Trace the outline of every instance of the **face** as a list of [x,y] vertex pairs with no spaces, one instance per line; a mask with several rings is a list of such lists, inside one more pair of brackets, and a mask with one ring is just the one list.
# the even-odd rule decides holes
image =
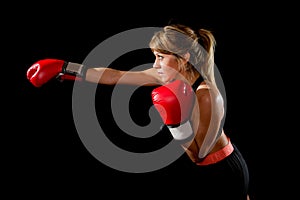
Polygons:
[[178,63],[176,57],[173,55],[165,54],[154,51],[155,59],[155,61],[153,65],[153,68],[155,68],[162,81],[162,82],[167,83],[175,79],[178,74]]

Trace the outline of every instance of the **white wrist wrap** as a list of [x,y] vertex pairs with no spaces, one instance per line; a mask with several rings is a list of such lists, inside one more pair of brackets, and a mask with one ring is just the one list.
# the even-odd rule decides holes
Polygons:
[[189,137],[193,134],[193,131],[191,125],[189,121],[188,121],[183,124],[179,125],[179,126],[174,128],[168,127],[172,135],[175,140],[181,140],[185,139]]
[[75,75],[77,75],[81,77],[83,76],[85,72],[84,71],[84,67],[85,69],[84,65],[76,63],[68,62],[68,63],[65,69],[65,73]]

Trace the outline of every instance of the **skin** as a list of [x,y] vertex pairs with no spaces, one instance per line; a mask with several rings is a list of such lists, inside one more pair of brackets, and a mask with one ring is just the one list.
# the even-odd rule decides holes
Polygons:
[[[141,71],[124,71],[108,68],[89,68],[86,75],[86,81],[103,84],[113,85],[114,84],[148,85],[161,85],[166,84],[176,79],[181,79],[192,85],[197,78],[189,79],[189,74],[179,70],[178,60],[174,55],[164,54],[156,51],[152,51],[155,57],[155,61],[152,68]],[[205,88],[198,88],[196,91],[197,100],[193,109],[191,120],[195,135],[194,139],[187,143],[182,145],[190,159],[194,162],[199,162],[199,155],[198,157],[200,147],[206,134],[211,131],[215,131],[219,128],[220,122],[224,114],[223,105],[223,101],[217,88],[210,86]],[[221,135],[212,149],[211,153],[216,151],[225,146],[229,142],[223,131]],[[188,62],[189,54],[187,54],[181,59],[182,63]],[[206,86],[206,82],[202,82],[201,85]],[[213,126],[209,126],[212,119]]]
[[[182,79],[192,85],[197,78],[196,76],[192,80],[188,79],[189,75],[179,70],[178,61],[174,55],[163,54],[156,51],[154,51],[155,61],[152,68],[142,71],[122,71],[109,68],[94,68],[88,69],[86,76],[86,81],[103,84],[109,84],[111,85],[116,84],[147,85],[163,85],[175,79]],[[192,141],[182,144],[182,146],[189,157],[195,163],[199,161],[199,149],[202,144],[206,134],[209,134],[209,131],[215,131],[219,128],[220,122],[224,114],[223,100],[217,88],[211,85],[209,86],[204,82],[202,82],[196,91],[197,100],[193,109],[191,117],[191,121],[195,135]],[[221,135],[209,153],[212,153],[217,151],[224,147],[229,141],[222,128]],[[182,61],[184,63],[188,61],[189,55],[187,54]],[[250,200],[249,194],[246,200]],[[213,127],[209,125],[213,123]]]

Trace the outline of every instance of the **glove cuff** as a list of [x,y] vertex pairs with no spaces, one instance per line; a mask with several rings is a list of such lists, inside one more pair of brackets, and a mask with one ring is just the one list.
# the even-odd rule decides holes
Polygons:
[[63,67],[62,73],[68,75],[78,76],[80,78],[85,79],[85,77],[87,69],[83,64],[74,63],[70,62],[65,62],[64,66]]
[[191,126],[190,121],[188,121],[174,128],[169,126],[170,127],[168,127],[172,135],[175,140],[183,140],[188,138],[193,134],[193,130]]

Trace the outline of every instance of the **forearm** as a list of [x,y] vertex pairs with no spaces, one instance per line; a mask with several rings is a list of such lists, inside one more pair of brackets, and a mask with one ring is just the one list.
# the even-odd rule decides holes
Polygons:
[[112,85],[116,84],[122,75],[122,72],[118,70],[110,68],[107,68],[102,67],[98,68],[91,68],[87,70],[85,78],[86,81],[96,83],[103,84]]
[[147,85],[149,86],[154,85],[158,85],[159,83],[158,79],[156,77],[157,72],[156,72],[154,68],[146,69],[148,70],[138,71],[124,71],[111,68],[108,68],[100,67],[98,68],[91,68],[87,70],[85,78],[86,81],[96,83],[110,85],[120,84],[137,85]]

